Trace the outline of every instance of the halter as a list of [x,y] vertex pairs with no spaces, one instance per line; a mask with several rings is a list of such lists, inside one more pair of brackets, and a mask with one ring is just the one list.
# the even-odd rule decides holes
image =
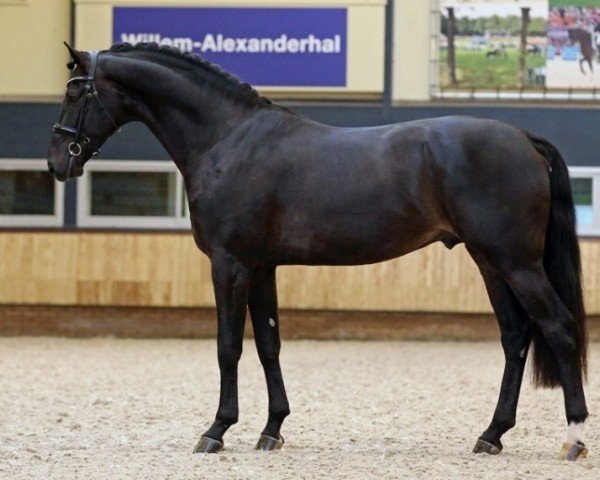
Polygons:
[[[67,83],[67,87],[72,83],[86,82],[84,96],[84,101],[78,112],[76,126],[72,127],[58,123],[54,124],[52,132],[75,138],[68,146],[69,158],[69,171],[70,171],[73,160],[83,152],[83,145],[89,145],[91,141],[89,137],[84,133],[84,128],[85,120],[92,102],[95,99],[108,119],[109,119],[117,132],[121,130],[107,110],[100,98],[95,82],[95,74],[98,63],[99,52],[94,50],[89,52],[90,58],[90,65],[87,76],[80,76],[71,78]],[[92,156],[99,154],[99,149],[93,152]]]

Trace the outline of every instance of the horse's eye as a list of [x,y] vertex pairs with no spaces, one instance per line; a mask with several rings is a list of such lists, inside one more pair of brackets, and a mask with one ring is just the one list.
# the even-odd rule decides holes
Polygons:
[[66,92],[66,95],[69,100],[73,102],[77,101],[82,95],[82,90],[81,86],[77,85],[69,85]]

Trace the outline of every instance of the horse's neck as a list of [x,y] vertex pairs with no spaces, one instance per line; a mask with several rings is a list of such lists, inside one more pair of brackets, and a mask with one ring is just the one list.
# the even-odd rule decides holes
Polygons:
[[188,77],[162,66],[149,62],[137,61],[134,69],[123,63],[119,72],[116,68],[112,76],[127,90],[131,101],[132,119],[144,123],[154,134],[175,162],[182,173],[186,175],[190,161],[194,162],[204,152],[210,149],[238,125],[254,113],[255,109],[242,103],[219,91],[213,86],[206,83],[195,82]]

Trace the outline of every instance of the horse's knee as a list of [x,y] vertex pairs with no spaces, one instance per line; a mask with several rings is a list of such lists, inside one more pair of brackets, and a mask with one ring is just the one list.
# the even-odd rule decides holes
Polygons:
[[280,347],[277,345],[270,345],[266,346],[260,346],[258,349],[258,355],[262,365],[266,367],[274,364],[279,361]]
[[219,345],[218,350],[218,359],[219,365],[224,366],[230,366],[237,365],[241,357],[242,351],[241,345],[227,344]]

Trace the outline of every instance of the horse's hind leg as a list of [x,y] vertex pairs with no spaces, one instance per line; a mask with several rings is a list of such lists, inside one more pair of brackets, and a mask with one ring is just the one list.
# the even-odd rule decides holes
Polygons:
[[575,321],[558,296],[547,277],[541,264],[534,267],[517,269],[507,272],[505,276],[513,291],[518,299],[546,340],[556,360],[560,381],[564,395],[566,414],[568,424],[567,441],[561,453],[562,458],[573,460],[588,453],[582,440],[583,426],[588,414],[582,382],[582,376],[577,348],[577,330]]
[[581,72],[585,75],[586,73],[583,66],[584,62],[587,62],[590,68],[590,73],[593,73],[593,67],[592,63],[591,58],[583,57],[585,58],[581,58],[579,63]]
[[279,361],[280,346],[279,325],[276,286],[276,277],[275,268],[255,272],[251,281],[248,302],[253,325],[255,341],[259,357],[264,369],[268,391],[269,407],[268,421],[256,446],[260,450],[273,450],[279,448],[283,445],[283,439],[280,434],[281,425],[290,412]]
[[519,396],[528,349],[531,339],[531,325],[528,315],[523,309],[506,282],[482,257],[470,251],[480,270],[485,282],[486,288],[500,327],[501,335],[501,341],[505,357],[505,367],[498,402],[491,423],[479,438],[473,450],[474,453],[481,453],[498,454],[502,449],[501,436],[515,425],[517,407]]

